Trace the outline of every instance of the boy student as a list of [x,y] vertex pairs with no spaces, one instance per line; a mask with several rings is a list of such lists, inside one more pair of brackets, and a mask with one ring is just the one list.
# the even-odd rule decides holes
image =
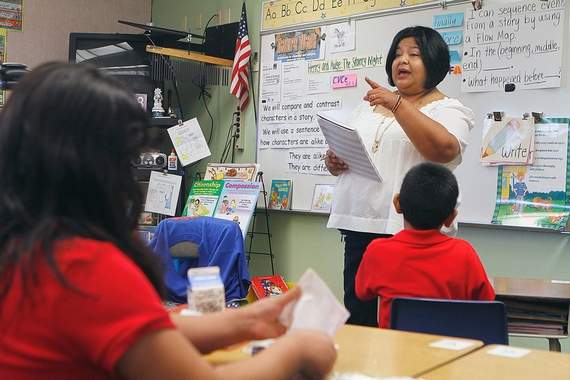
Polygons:
[[404,215],[404,230],[387,239],[376,239],[368,245],[357,273],[355,282],[356,294],[361,300],[369,300],[379,296],[381,301],[378,317],[380,327],[389,329],[390,321],[391,300],[396,296],[473,300],[494,300],[495,294],[477,254],[472,246],[466,241],[445,235],[439,231],[442,226],[450,227],[457,214],[456,206],[458,195],[458,185],[453,173],[443,166],[431,163],[423,163],[411,168],[404,178],[399,194],[394,195],[393,203],[397,212]]

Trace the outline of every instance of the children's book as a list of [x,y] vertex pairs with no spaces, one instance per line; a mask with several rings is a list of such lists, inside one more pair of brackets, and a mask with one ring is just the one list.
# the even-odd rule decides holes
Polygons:
[[334,184],[316,184],[314,190],[313,197],[311,205],[311,211],[322,212],[330,212],[332,204],[333,195],[335,186]]
[[261,187],[261,182],[208,180],[199,180],[194,182],[190,191],[183,213],[186,216],[209,216],[221,219],[231,220],[239,225],[243,235],[245,238],[249,225],[250,221],[256,206]]
[[231,181],[223,181],[223,188],[219,198],[214,217],[233,221],[239,224],[245,239],[249,224],[252,216],[257,204],[257,200],[261,189],[261,182]]
[[282,276],[278,275],[274,275],[270,276],[253,276],[251,282],[251,286],[257,298],[260,299],[266,297],[276,296],[281,294],[287,291],[288,287],[284,280]]
[[274,209],[289,210],[291,206],[292,182],[291,180],[282,180],[274,179],[271,184],[270,199],[268,205],[268,209]]
[[259,168],[259,164],[238,164],[216,163],[209,163],[207,166],[204,179],[209,180],[231,180],[250,181],[254,181]]
[[194,182],[191,188],[185,207],[183,211],[183,215],[188,216],[213,216],[220,194],[221,194],[224,182],[223,181],[207,180],[199,180]]

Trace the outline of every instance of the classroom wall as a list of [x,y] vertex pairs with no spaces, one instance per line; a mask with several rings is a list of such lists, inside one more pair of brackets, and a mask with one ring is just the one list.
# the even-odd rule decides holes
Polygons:
[[61,61],[68,61],[68,51],[69,33],[74,32],[129,33],[140,33],[141,30],[117,23],[118,19],[142,23],[150,22],[151,0],[24,0],[23,31],[8,31],[7,44],[7,62],[14,62],[23,63],[32,68],[43,62],[56,60]]
[[[459,237],[466,239],[475,246],[490,276],[500,276],[570,280],[570,253],[568,243],[569,235],[547,232],[530,232],[522,230],[497,229],[487,226],[460,226]],[[326,216],[299,213],[272,211],[270,215],[270,226],[272,234],[272,246],[275,257],[276,271],[292,281],[296,280],[307,267],[313,267],[329,285],[338,298],[342,300],[342,286],[343,248],[338,231],[326,229]],[[242,0],[187,0],[183,3],[176,0],[154,0],[153,9],[154,25],[184,30],[185,25],[193,32],[202,33],[205,23],[212,14],[222,12],[223,23],[239,21]],[[227,87],[213,87],[208,103],[215,120],[215,133],[211,150],[216,153],[220,152],[235,105]],[[245,150],[237,156],[237,162],[251,162],[255,160],[255,145],[256,137],[253,107],[249,106],[242,118],[242,127],[245,131]],[[259,39],[261,0],[247,0],[249,35],[254,53],[259,50]],[[203,129],[210,122],[202,104],[194,97],[196,93],[191,90],[184,90],[184,100],[190,116],[197,117]],[[250,264],[252,275],[270,273],[269,260],[263,256],[252,257]],[[548,349],[547,339],[533,339],[511,338],[512,345],[542,349]],[[265,249],[265,236],[255,237],[255,249]],[[562,340],[562,350],[570,353],[570,343],[566,340]],[[262,219],[255,230],[263,230],[265,224]],[[219,159],[219,154],[213,154],[211,161]],[[253,77],[257,84],[257,72]],[[210,25],[215,25],[215,18]]]

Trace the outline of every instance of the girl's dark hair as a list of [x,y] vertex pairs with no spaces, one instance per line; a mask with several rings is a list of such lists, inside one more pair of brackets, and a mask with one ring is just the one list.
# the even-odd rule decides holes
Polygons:
[[426,81],[423,88],[427,90],[434,88],[445,78],[449,71],[450,65],[449,48],[441,36],[436,30],[422,26],[414,26],[403,29],[397,33],[393,40],[386,59],[386,70],[389,84],[394,87],[394,82],[392,76],[392,64],[396,57],[396,51],[401,40],[409,37],[413,37],[418,45],[420,50],[422,60],[427,72]]
[[54,245],[64,238],[79,237],[111,242],[124,252],[146,275],[160,295],[164,293],[159,262],[134,234],[142,203],[141,190],[133,175],[131,162],[139,153],[144,144],[148,122],[146,115],[131,93],[127,92],[122,84],[92,67],[59,63],[50,63],[41,66],[31,72],[16,86],[0,116],[0,236],[0,298],[7,292],[16,266],[20,266],[27,281],[35,279],[35,263],[45,260],[63,283],[72,287],[59,270],[54,255]]

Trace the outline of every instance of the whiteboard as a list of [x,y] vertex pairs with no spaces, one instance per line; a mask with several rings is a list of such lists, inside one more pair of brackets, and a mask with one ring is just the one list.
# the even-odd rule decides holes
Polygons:
[[[560,88],[523,90],[518,88],[513,92],[462,92],[462,75],[450,75],[437,87],[449,97],[456,98],[472,109],[475,115],[475,126],[471,132],[468,147],[463,156],[463,162],[455,172],[459,182],[462,195],[459,217],[459,222],[490,225],[495,203],[497,183],[497,167],[483,167],[479,161],[482,125],[488,112],[501,111],[510,116],[520,116],[526,112],[543,112],[545,117],[570,117],[570,90],[567,85],[566,74],[568,70],[569,55],[567,45],[570,32],[568,25],[568,6],[563,2],[557,1],[565,6],[564,27]],[[356,36],[356,47],[354,51],[330,54],[325,53],[323,59],[328,60],[382,54],[386,56],[393,36],[404,27],[415,25],[433,26],[434,15],[462,12],[473,9],[470,3],[448,5],[445,11],[440,7],[386,14],[366,15],[349,19],[354,25]],[[314,185],[321,183],[335,183],[335,178],[331,176],[309,175],[292,172],[283,164],[288,162],[290,153],[288,149],[260,149],[258,135],[257,163],[260,163],[266,183],[270,184],[272,179],[291,179],[293,183],[292,210],[310,210]],[[388,86],[384,66],[345,71],[357,73],[358,83],[356,87],[331,90],[331,94],[323,94],[322,97],[341,97],[342,107],[341,111],[347,115],[360,103],[364,93],[369,89],[363,77],[368,76],[384,86]],[[275,33],[265,33],[261,36],[260,57],[260,94],[264,89],[263,67],[274,62],[274,51]],[[499,2],[489,0],[484,2],[485,7]],[[307,26],[297,26],[293,30],[306,30]],[[258,122],[258,134],[263,127],[263,122]],[[463,46],[459,45],[450,48],[462,50]],[[516,2],[507,0],[502,2],[511,5]]]

